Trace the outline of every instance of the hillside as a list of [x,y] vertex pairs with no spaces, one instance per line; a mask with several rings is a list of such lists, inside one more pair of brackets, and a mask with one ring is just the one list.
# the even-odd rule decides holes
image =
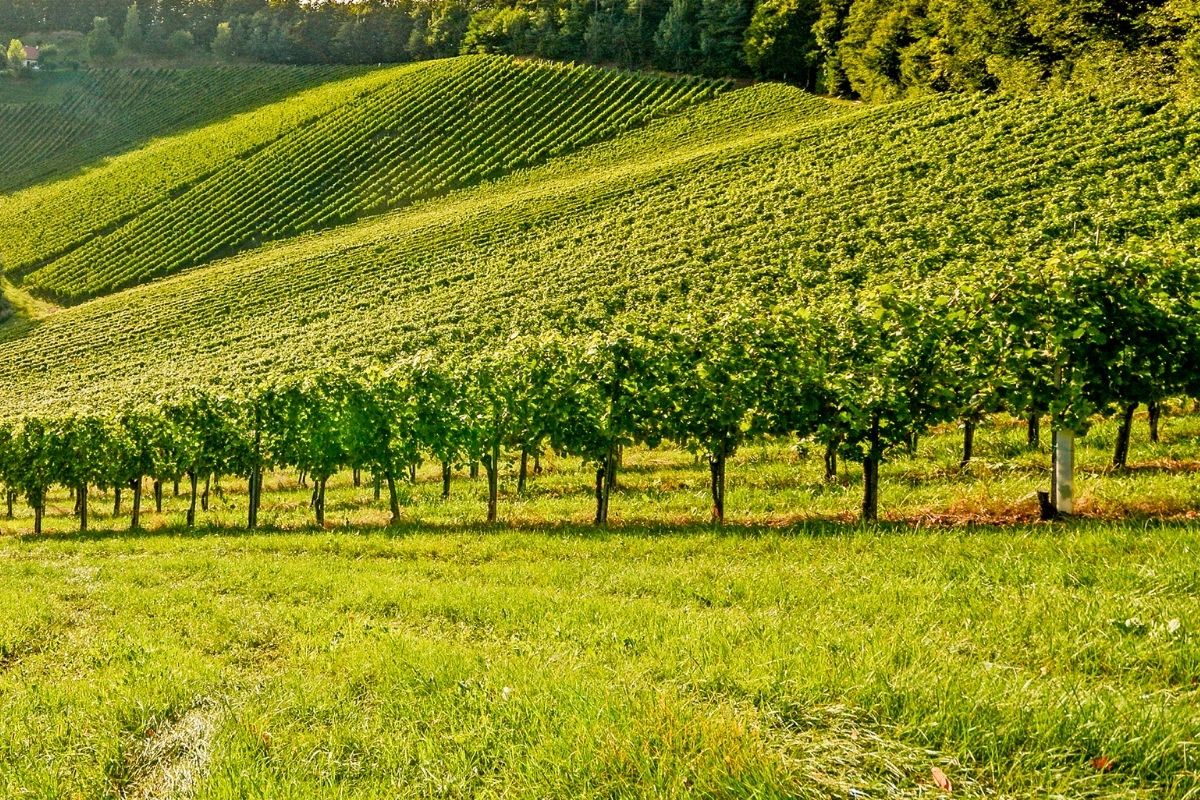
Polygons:
[[0,259],[8,275],[39,294],[71,303],[163,276],[272,240],[348,222],[550,159],[712,96],[720,86],[700,80],[648,77],[606,71],[478,56],[395,67],[333,82],[235,118],[155,143],[67,181],[43,185],[0,201]]
[[765,84],[735,91],[634,133],[471,190],[319,236],[306,236],[56,313],[37,322],[10,326],[0,347],[0,399],[8,408],[113,402],[133,390],[147,396],[183,382],[217,384],[302,366],[380,363],[415,349],[482,350],[511,331],[548,328],[575,330],[610,324],[614,316],[631,309],[651,317],[673,307],[721,305],[737,297],[827,296],[867,284],[915,285],[924,280],[1036,265],[1059,250],[1134,247],[1139,237],[1194,241],[1200,215],[1196,112],[1175,104],[1063,96],[1019,101],[990,97],[928,98],[873,108],[831,103],[782,86]]
[[71,174],[105,157],[116,155],[144,142],[256,108],[320,83],[360,72],[361,68],[339,67],[300,67],[262,65],[239,67],[211,67],[180,69],[98,69],[81,72],[46,73],[18,78],[0,77],[0,186],[0,194],[21,189],[40,181]]

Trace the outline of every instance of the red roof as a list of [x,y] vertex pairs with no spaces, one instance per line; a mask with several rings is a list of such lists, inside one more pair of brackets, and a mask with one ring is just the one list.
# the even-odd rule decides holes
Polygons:
[[24,46],[24,58],[28,61],[38,61],[40,56],[40,51],[38,47],[32,46]]

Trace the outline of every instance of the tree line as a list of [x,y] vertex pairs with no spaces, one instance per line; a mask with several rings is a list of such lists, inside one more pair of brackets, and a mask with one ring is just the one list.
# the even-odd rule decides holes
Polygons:
[[1040,86],[1069,83],[1100,87],[1116,81],[1158,88],[1177,81],[1193,90],[1200,81],[1200,0],[1035,0],[1016,4],[1002,0],[952,0],[940,3],[908,0],[421,0],[358,0],[354,2],[307,2],[303,0],[158,0],[130,8],[128,0],[0,0],[0,32],[15,36],[30,32],[68,30],[89,32],[98,57],[111,57],[119,33],[126,47],[176,55],[194,45],[223,57],[286,63],[392,63],[478,52],[491,52],[702,73],[706,75],[779,79],[833,95],[884,101],[913,91],[988,90],[1030,91]]
[[767,436],[801,438],[822,447],[830,481],[841,457],[863,465],[862,519],[878,518],[879,464],[896,448],[912,448],[931,426],[958,420],[963,429],[963,466],[971,460],[975,424],[1002,410],[1029,419],[1031,447],[1038,444],[1038,421],[1048,416],[1055,428],[1084,433],[1095,414],[1116,414],[1122,420],[1113,465],[1125,466],[1134,409],[1143,402],[1157,409],[1168,397],[1200,397],[1200,260],[1193,250],[1148,244],[1137,251],[1063,254],[1035,273],[998,269],[989,276],[939,276],[914,289],[881,285],[838,294],[810,304],[741,305],[667,321],[628,318],[594,334],[519,336],[471,355],[423,354],[405,359],[374,376],[324,371],[268,381],[226,392],[195,389],[104,413],[29,416],[0,426],[0,481],[7,489],[8,511],[20,495],[33,507],[38,532],[48,490],[57,484],[74,490],[81,527],[86,528],[88,487],[129,488],[137,528],[143,482],[152,478],[158,504],[163,483],[187,480],[192,493],[187,522],[194,525],[199,482],[235,475],[249,482],[248,527],[256,527],[264,470],[291,468],[312,479],[315,520],[323,525],[326,482],[341,470],[365,471],[387,487],[392,518],[399,518],[397,486],[428,458],[440,464],[447,497],[454,465],[481,464],[488,483],[487,520],[497,519],[498,475],[504,459],[519,455],[523,488],[528,460],[548,450],[580,458],[595,470],[595,523],[605,524],[623,447],[680,443],[708,462],[714,522],[724,520],[727,462],[749,438]]

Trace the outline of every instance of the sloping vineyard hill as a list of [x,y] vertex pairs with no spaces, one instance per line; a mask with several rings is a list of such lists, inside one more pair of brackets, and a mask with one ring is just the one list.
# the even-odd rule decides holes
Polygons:
[[723,87],[704,79],[663,77],[487,56],[471,56],[383,69],[321,86],[250,113],[154,144],[73,179],[37,187],[0,203],[0,254],[6,274],[36,294],[71,303],[151,280],[271,241],[350,222],[503,175],[608,138],[711,97]]

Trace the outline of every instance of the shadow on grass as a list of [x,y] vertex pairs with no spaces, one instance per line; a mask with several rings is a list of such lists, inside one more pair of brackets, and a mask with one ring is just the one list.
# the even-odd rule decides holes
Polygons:
[[5,343],[25,337],[42,324],[42,320],[29,318],[13,313],[6,315],[0,310],[0,343]]
[[1130,464],[1122,468],[1109,465],[1098,467],[1091,467],[1077,468],[1077,473],[1093,477],[1108,477],[1124,475],[1165,475],[1188,474],[1200,472],[1200,461],[1164,458],[1146,462]]
[[126,528],[63,532],[12,534],[13,538],[26,543],[51,542],[85,543],[115,540],[160,539],[252,538],[262,536],[322,536],[351,534],[399,539],[425,535],[477,535],[523,533],[557,537],[602,540],[613,537],[657,538],[695,535],[754,539],[765,535],[816,539],[852,536],[861,534],[899,536],[934,532],[980,534],[1021,531],[1036,531],[1055,536],[1079,528],[1117,526],[1138,530],[1180,530],[1198,527],[1200,520],[1193,516],[1165,518],[1138,514],[1120,517],[1076,516],[1053,522],[1042,522],[1024,515],[1005,519],[965,519],[949,515],[927,515],[889,519],[867,524],[855,519],[817,517],[769,522],[757,521],[727,521],[723,526],[703,521],[678,521],[616,520],[605,526],[574,522],[466,522],[406,521],[382,526],[350,525],[328,525],[322,529],[312,525],[293,527],[261,525],[252,531],[244,527],[206,524],[190,528],[180,524],[136,530]]

